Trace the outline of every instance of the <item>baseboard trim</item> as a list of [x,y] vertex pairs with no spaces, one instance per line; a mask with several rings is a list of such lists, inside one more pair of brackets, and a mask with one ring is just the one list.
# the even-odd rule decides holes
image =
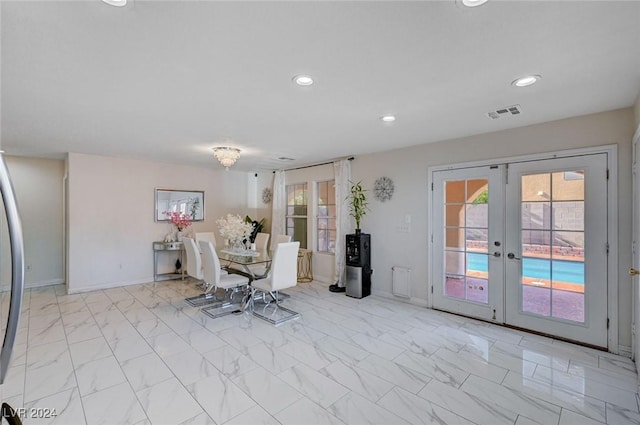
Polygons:
[[[372,295],[380,297],[389,299],[393,299],[395,300],[396,298],[392,293],[384,291],[372,290]],[[401,301],[408,302],[409,300],[405,298],[399,298],[396,300]]]
[[314,281],[320,282],[323,283],[333,283],[335,282],[331,282],[331,278],[327,276],[322,276],[314,275],[313,280]]
[[397,296],[389,292],[385,291],[372,290],[372,295],[373,295],[397,301],[428,308],[428,304],[427,301],[416,297],[409,298]]
[[[65,283],[64,279],[60,278],[48,280],[29,283],[25,284],[24,288],[29,289],[49,286],[63,284]],[[10,284],[4,284],[0,286],[0,292],[8,291],[12,288]]]
[[427,308],[429,308],[428,301],[426,300],[415,297],[411,297],[410,302],[411,304],[416,305]]
[[94,291],[99,290],[109,289],[147,283],[153,283],[153,276],[148,278],[140,279],[129,281],[112,282],[91,286],[80,287],[72,288],[67,285],[67,290],[68,294],[75,294]]
[[614,353],[624,357],[631,358],[632,356],[632,348],[629,346],[618,345],[618,353]]
[[50,280],[35,282],[29,284],[25,284],[25,288],[34,288],[48,286],[55,285],[64,284],[65,282],[63,278],[57,278],[59,279],[54,279]]

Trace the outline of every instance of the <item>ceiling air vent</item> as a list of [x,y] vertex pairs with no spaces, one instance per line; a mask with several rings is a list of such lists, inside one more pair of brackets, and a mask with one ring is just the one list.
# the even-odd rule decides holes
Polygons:
[[276,158],[281,161],[294,161],[294,159],[292,158],[287,157],[283,156]]
[[489,112],[486,114],[490,119],[494,120],[498,119],[502,117],[506,117],[521,114],[521,109],[520,105],[514,105],[512,106],[504,107],[497,110]]

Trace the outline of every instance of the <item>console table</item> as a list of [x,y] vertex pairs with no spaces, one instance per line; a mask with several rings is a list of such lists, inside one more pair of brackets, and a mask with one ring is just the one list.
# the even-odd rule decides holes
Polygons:
[[[183,242],[169,242],[157,241],[153,242],[154,264],[154,282],[165,280],[177,279],[179,278],[184,279],[184,269],[185,267],[183,258],[184,246]],[[158,261],[159,255],[164,252],[167,253],[178,253],[177,259],[179,259],[181,264],[181,273],[169,272],[171,273],[158,273]]]

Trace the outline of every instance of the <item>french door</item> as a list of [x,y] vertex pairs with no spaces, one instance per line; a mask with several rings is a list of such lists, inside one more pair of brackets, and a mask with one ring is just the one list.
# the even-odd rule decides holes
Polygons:
[[607,153],[601,153],[553,159],[516,162],[496,166],[476,167],[433,172],[433,307],[440,309],[489,320],[602,347],[607,347],[607,269],[608,265],[607,222]]
[[433,264],[437,284],[433,285],[433,304],[435,308],[456,312],[483,319],[503,322],[504,317],[503,300],[504,265],[502,254],[504,212],[503,165],[441,171],[434,173],[433,186],[434,259]]

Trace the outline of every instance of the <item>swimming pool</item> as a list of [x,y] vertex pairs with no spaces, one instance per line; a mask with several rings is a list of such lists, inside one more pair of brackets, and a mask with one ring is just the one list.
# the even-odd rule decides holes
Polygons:
[[[559,281],[580,284],[584,284],[584,263],[579,261],[551,260],[528,257],[522,258],[523,268],[523,276],[538,279]],[[467,269],[476,271],[487,272],[488,268],[488,257],[486,254],[472,253],[467,252]]]

